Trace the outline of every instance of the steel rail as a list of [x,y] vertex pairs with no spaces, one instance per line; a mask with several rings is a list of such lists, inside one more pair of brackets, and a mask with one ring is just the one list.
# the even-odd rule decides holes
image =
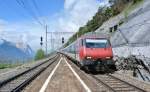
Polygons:
[[44,67],[32,76],[24,82],[12,90],[12,92],[19,92],[30,83],[39,75],[51,65],[57,60],[60,58],[55,58],[52,62],[45,67]]
[[[139,91],[142,92],[148,92],[138,87],[136,87],[136,86],[129,83],[120,79],[109,74],[105,75],[111,78],[111,79],[115,79],[116,81],[120,81],[119,82],[124,84],[125,85],[129,85],[130,87],[128,88],[133,88],[133,89],[138,91],[139,92]],[[103,79],[97,78],[95,75],[91,74],[89,75],[92,77],[100,83],[102,84],[111,90],[111,91],[116,92],[120,91],[122,90],[117,90],[119,91],[115,90],[115,88],[111,87],[109,84],[104,82]],[[60,52],[60,54],[62,54],[72,61],[74,63],[77,65],[76,61],[78,61],[69,56],[65,54]],[[108,68],[108,70],[109,70],[109,69]],[[119,88],[119,87],[118,86],[118,88]]]
[[146,92],[146,91],[132,84],[130,84],[130,83],[120,79],[116,77],[109,74],[107,75],[114,79],[118,80],[134,88],[142,92]]
[[95,79],[97,80],[95,81],[99,81],[98,82],[103,84],[103,85],[107,87],[114,92],[118,92],[116,91],[111,87],[100,79],[94,76],[95,75],[90,75]]
[[[22,72],[12,77],[5,80],[4,81],[0,82],[0,89],[11,82],[12,81],[16,80],[18,78],[24,75],[24,74],[30,73],[32,71],[38,68],[39,67],[47,63],[47,62],[49,62],[49,60],[51,60],[55,58],[57,59],[58,55],[53,56],[53,57],[29,69]],[[15,88],[14,90],[12,90],[12,92],[17,92],[17,91],[15,91],[17,89],[18,90],[18,88],[21,88],[22,89],[23,87],[25,87],[25,84],[29,83],[29,81],[26,81],[29,80],[29,79],[25,80],[24,83],[21,84]],[[40,73],[46,69],[46,67],[39,70],[38,73],[35,74],[32,76],[33,78],[30,78],[30,81],[31,81],[31,79],[33,80],[35,78],[38,76],[38,73]],[[56,60],[53,60],[53,62]],[[24,85],[24,86],[21,86],[21,85]],[[51,65],[51,63],[50,64]],[[25,83],[25,82],[27,82]],[[17,88],[17,87],[19,87]]]
[[[120,79],[109,74],[106,75],[107,77],[109,77],[108,81],[110,79],[115,79],[116,81],[119,81],[119,83],[124,83],[122,85],[126,85],[129,86],[129,88],[133,88],[134,90],[138,92],[148,92],[140,88],[135,86],[136,86],[129,83]],[[117,88],[120,88],[120,87],[112,87],[109,83],[107,83],[105,81],[104,82],[102,78],[101,79],[97,77],[96,76],[91,74],[91,77],[93,77],[94,79],[97,80],[99,83],[103,84],[105,86],[110,89],[111,91],[113,91],[113,92],[119,92],[124,90],[116,90]],[[121,88],[125,88],[125,87],[121,87]],[[130,89],[128,91],[131,91]],[[111,83],[111,82],[110,82]],[[127,91],[127,90],[126,90]]]

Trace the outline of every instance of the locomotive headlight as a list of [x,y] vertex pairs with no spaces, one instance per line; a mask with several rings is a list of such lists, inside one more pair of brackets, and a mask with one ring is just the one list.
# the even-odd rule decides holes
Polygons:
[[112,57],[106,57],[106,59],[110,59]]
[[91,59],[93,58],[88,56],[87,59]]

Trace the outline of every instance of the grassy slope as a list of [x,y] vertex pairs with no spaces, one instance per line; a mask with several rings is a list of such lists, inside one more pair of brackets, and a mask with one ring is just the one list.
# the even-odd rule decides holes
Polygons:
[[20,64],[0,64],[0,69],[11,68],[12,68],[22,65]]

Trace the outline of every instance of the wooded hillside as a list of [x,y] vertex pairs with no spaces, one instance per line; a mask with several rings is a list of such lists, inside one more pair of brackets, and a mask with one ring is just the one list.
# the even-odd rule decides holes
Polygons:
[[107,6],[99,7],[98,11],[97,12],[90,21],[87,22],[85,26],[79,28],[79,29],[68,41],[64,46],[67,46],[73,42],[78,38],[76,37],[79,37],[84,34],[88,32],[92,32],[96,30],[98,28],[106,21],[112,17],[117,15],[122,12],[129,3],[131,3],[133,5],[143,0],[109,0],[109,4],[111,5]]

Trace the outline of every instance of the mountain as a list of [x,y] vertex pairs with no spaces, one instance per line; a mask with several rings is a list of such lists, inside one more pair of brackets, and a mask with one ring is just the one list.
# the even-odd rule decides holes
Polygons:
[[22,43],[17,43],[17,44],[7,41],[3,39],[0,39],[0,63],[21,63],[29,61],[33,59],[34,55],[34,53],[30,46]]

